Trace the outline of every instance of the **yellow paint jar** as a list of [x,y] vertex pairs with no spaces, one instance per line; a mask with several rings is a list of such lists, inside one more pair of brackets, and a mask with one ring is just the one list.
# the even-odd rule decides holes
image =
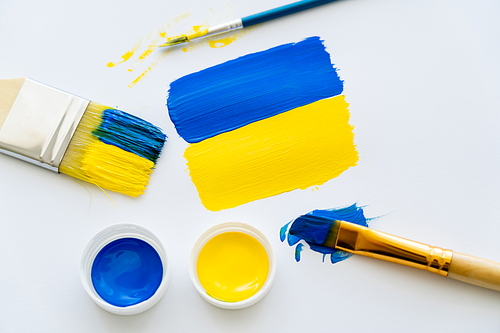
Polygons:
[[195,287],[204,300],[215,306],[226,309],[240,309],[253,305],[265,296],[271,287],[275,273],[275,257],[270,243],[260,231],[244,223],[229,222],[218,225],[206,231],[195,244],[191,253],[189,268],[191,278]]

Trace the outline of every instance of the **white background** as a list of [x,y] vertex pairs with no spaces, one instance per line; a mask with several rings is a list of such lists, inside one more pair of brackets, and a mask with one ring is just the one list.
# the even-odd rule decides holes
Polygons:
[[[106,66],[155,29],[185,12],[192,15],[169,31],[169,36],[184,32],[197,23],[218,23],[286,4],[285,0],[249,1],[98,0],[74,1],[0,0],[0,78],[28,77],[105,104],[121,108],[163,127],[169,138],[146,193],[136,199],[108,191],[116,206],[95,186],[84,184],[92,196],[72,178],[52,173],[4,155],[0,156],[0,332],[473,332],[500,332],[500,293],[454,281],[422,271],[357,256],[336,265],[322,262],[319,254],[304,250],[301,263],[294,262],[294,250],[279,241],[279,228],[292,219],[311,210],[357,204],[364,205],[367,217],[380,217],[372,222],[373,228],[418,241],[500,261],[500,159],[500,42],[500,2],[493,0],[462,1],[452,0],[344,0],[260,25],[227,47],[214,49],[202,43],[192,52],[173,51],[133,88],[126,86],[163,52],[155,49],[145,62],[129,72],[134,60],[112,68]],[[187,172],[183,153],[187,143],[177,136],[164,105],[169,82],[190,73],[246,54],[316,35],[322,37],[343,80],[360,158],[359,165],[316,189],[295,191],[219,212],[209,212],[202,206]],[[93,303],[79,281],[79,265],[83,249],[97,232],[115,223],[136,223],[153,231],[163,243],[170,259],[171,279],[166,295],[156,306],[140,315],[125,317],[109,314]],[[276,253],[278,265],[275,283],[269,294],[255,306],[239,311],[220,310],[199,298],[189,279],[187,264],[191,248],[198,236],[212,225],[228,221],[248,222],[267,235]]]

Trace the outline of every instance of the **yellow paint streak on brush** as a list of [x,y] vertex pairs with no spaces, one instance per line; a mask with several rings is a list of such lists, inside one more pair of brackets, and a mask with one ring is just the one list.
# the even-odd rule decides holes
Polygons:
[[[207,34],[208,32],[208,26],[202,25],[192,26],[194,32],[186,36],[188,40],[192,40],[192,39],[201,37]],[[171,38],[167,39],[170,40],[171,40]]]
[[349,125],[348,105],[343,95],[321,100],[245,126],[190,145],[184,153],[192,180],[198,190],[201,201],[207,209],[214,211],[230,208],[253,201],[297,189],[305,189],[315,185],[320,185],[339,175],[349,168],[357,164],[358,156],[354,143],[353,127]]
[[72,139],[65,155],[59,167],[60,172],[70,176],[108,189],[114,191],[123,193],[130,196],[135,197],[143,193],[149,180],[149,176],[154,168],[154,163],[144,158],[132,153],[123,150],[115,146],[100,142],[97,138],[92,135],[92,131],[99,126],[102,118],[102,112],[109,108],[91,101]]

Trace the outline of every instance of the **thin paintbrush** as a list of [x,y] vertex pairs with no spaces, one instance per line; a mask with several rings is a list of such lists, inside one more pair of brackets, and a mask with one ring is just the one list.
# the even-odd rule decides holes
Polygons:
[[170,40],[160,46],[160,47],[171,46],[188,42],[201,37],[207,37],[228,32],[261,23],[281,17],[318,6],[335,1],[336,0],[304,0],[259,13],[241,18],[215,26],[195,32],[194,34],[181,36]]
[[308,215],[303,215],[296,219],[290,227],[289,233],[302,239],[311,244],[318,245],[396,263],[429,271],[447,277],[494,290],[500,291],[500,263],[416,242],[398,237],[349,222],[334,220],[323,217]]
[[165,141],[166,137],[159,128],[139,118],[119,110],[101,105],[29,79],[20,79],[0,80],[0,152],[10,155],[56,172],[60,172],[110,190],[123,193],[135,197],[143,193]]

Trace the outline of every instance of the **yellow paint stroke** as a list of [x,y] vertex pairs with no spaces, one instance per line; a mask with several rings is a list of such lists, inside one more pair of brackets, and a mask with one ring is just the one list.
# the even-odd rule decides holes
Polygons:
[[197,188],[201,201],[208,210],[215,211],[230,208],[253,201],[297,189],[305,189],[315,185],[320,185],[341,174],[350,167],[355,166],[358,160],[358,154],[355,148],[353,127],[349,125],[349,110],[344,95],[318,101],[216,136],[188,146],[184,154],[192,180]]
[[256,294],[262,287],[267,279],[269,272],[269,258],[263,245],[255,238],[245,233],[239,232],[226,232],[215,236],[208,241],[203,247],[200,252],[197,259],[197,275],[200,282],[207,294],[216,299],[227,302],[236,302],[245,300]]

